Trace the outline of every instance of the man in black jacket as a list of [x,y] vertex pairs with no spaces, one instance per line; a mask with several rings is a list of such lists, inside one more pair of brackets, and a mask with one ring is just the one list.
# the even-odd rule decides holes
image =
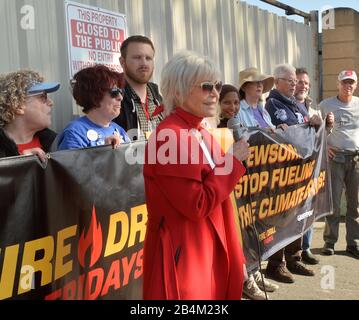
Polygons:
[[22,155],[36,155],[44,162],[46,158],[46,152],[48,152],[52,143],[56,136],[56,133],[47,128],[51,125],[51,109],[54,103],[46,94],[57,91],[60,87],[60,83],[44,83],[42,77],[36,72],[29,70],[25,70],[7,74],[0,77],[0,158]]
[[120,62],[123,69],[126,82],[125,91],[122,103],[121,113],[114,121],[124,128],[132,140],[136,140],[145,138],[145,134],[154,130],[163,119],[163,109],[161,105],[162,99],[159,93],[158,87],[156,84],[149,82],[153,74],[154,68],[154,57],[155,51],[154,46],[151,40],[144,36],[136,35],[128,38],[124,41],[121,47],[121,55]]
[[[319,126],[323,120],[317,115],[310,117],[307,109],[296,102],[294,95],[297,83],[296,69],[292,66],[288,64],[277,65],[274,71],[274,75],[276,88],[271,91],[266,104],[266,108],[270,115],[273,124],[277,125],[285,123],[289,126],[305,123],[309,123],[315,126]],[[314,276],[314,271],[306,267],[301,261],[302,239],[299,238],[274,254],[268,259],[268,263],[266,271],[268,277],[280,282],[289,283],[293,283],[295,280],[292,273],[307,276]]]

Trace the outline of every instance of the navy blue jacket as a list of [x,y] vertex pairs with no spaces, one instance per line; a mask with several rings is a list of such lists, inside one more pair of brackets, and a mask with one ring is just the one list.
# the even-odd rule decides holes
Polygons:
[[280,124],[286,124],[289,126],[309,122],[309,116],[308,112],[299,106],[296,102],[294,98],[292,99],[286,97],[281,94],[275,89],[271,91],[266,103],[265,107],[269,114],[270,114],[272,123],[276,126]]

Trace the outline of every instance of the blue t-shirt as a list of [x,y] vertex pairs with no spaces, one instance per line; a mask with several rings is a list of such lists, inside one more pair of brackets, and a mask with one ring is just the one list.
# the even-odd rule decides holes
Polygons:
[[70,123],[59,136],[57,150],[62,150],[84,148],[91,147],[100,146],[105,144],[105,138],[113,135],[117,132],[120,136],[121,142],[130,142],[130,140],[123,128],[113,122],[110,123],[109,127],[103,127],[96,124],[90,120],[86,115],[82,117],[77,119]]

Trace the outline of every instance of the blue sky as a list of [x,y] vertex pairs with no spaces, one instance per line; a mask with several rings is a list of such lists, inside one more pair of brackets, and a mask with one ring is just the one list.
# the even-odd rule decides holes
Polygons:
[[[304,0],[300,1],[296,0],[280,0],[278,1],[298,9],[309,13],[312,10],[316,10],[320,11],[326,6],[335,7],[333,8],[340,7],[349,7],[354,9],[359,12],[359,0],[344,0],[340,1],[336,0],[337,1],[331,0]],[[265,3],[259,0],[240,0],[243,2],[260,7],[261,8],[277,14],[285,17],[285,11],[271,5]],[[293,19],[300,22],[303,22],[303,18],[296,16],[287,16],[288,19]]]

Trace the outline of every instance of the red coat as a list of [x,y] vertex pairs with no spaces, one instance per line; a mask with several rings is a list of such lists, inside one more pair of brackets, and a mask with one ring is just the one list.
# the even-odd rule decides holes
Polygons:
[[[145,191],[148,210],[148,222],[144,248],[144,262],[143,295],[144,299],[241,299],[243,282],[244,258],[236,230],[231,201],[229,197],[240,177],[246,172],[241,162],[229,155],[234,164],[230,174],[218,176],[209,164],[202,161],[198,164],[161,164],[161,159],[153,160],[153,154],[170,156],[171,152],[164,152],[169,144],[162,141],[161,134],[168,133],[173,138],[180,140],[180,129],[200,128],[201,119],[177,107],[177,110],[163,121],[151,137],[146,148],[146,161],[144,168]],[[182,134],[180,143],[174,143],[175,147],[172,151],[172,159],[177,161],[191,158],[194,154],[193,150],[185,147],[180,149],[190,138]],[[201,132],[207,145],[214,154],[214,160],[219,159],[215,152],[222,152],[209,133],[203,129]],[[203,158],[203,150],[199,147],[199,159]],[[197,139],[194,145],[194,149],[200,145]],[[172,129],[171,134],[163,129]]]

